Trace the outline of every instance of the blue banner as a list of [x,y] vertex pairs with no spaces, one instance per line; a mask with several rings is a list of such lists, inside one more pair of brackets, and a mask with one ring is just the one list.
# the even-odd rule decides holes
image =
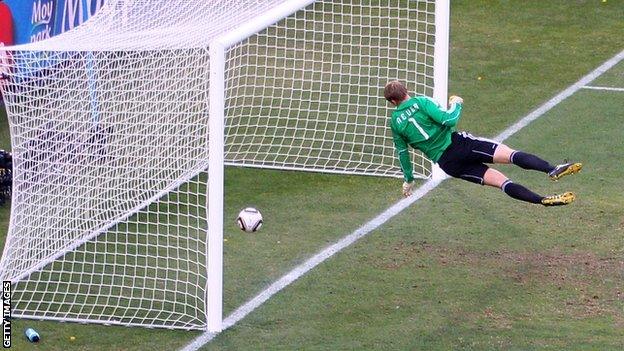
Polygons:
[[4,0],[10,9],[14,25],[13,32],[14,44],[22,44],[44,40],[56,35],[72,29],[83,23],[101,8],[106,0]]

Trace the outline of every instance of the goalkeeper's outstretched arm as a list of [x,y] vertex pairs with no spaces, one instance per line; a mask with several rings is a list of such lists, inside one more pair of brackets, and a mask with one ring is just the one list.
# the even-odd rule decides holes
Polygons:
[[413,172],[413,167],[407,143],[398,135],[393,131],[393,138],[395,147],[400,164],[401,168],[404,178],[404,182],[402,188],[402,192],[405,197],[410,196],[411,194],[414,179]]
[[435,122],[441,125],[451,127],[455,127],[459,121],[461,115],[463,103],[463,98],[456,96],[451,96],[449,100],[450,109],[446,110],[442,109],[433,99],[425,96],[420,96],[415,99],[417,99],[419,108]]

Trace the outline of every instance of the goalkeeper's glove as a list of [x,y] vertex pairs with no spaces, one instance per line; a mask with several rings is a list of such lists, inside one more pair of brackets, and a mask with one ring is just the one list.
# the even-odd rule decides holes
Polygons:
[[413,181],[411,182],[404,182],[402,186],[402,192],[404,197],[407,197],[412,195],[412,191],[414,183]]
[[453,103],[463,104],[463,99],[461,97],[454,95],[452,95],[449,99],[449,104],[455,104]]

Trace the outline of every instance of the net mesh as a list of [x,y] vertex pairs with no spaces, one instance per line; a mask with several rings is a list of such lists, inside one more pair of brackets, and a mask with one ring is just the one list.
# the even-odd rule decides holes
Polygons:
[[[111,0],[89,21],[72,31],[43,42],[13,47],[2,53],[2,68],[7,78],[2,88],[10,120],[14,165],[11,225],[0,267],[1,279],[14,281],[14,315],[20,317],[203,330],[206,326],[207,250],[207,234],[208,95],[210,64],[207,47],[213,39],[287,1],[267,0],[245,1]],[[390,79],[406,80],[416,93],[431,95],[433,82],[434,1],[375,1],[371,0],[336,2],[327,0],[316,2],[228,49],[226,63],[226,120],[225,161],[229,165],[401,177],[386,122],[390,111],[383,97],[383,86]],[[430,161],[415,153],[416,173],[423,178],[430,173]]]
[[[229,164],[272,168],[402,177],[387,125],[389,110],[383,95],[383,88],[390,78],[408,82],[417,93],[431,96],[433,92],[434,6],[430,1],[372,2],[342,2],[320,1],[241,43],[229,51],[227,64],[226,121],[226,159]],[[414,153],[415,176],[425,177],[430,174],[432,164],[419,153]]]

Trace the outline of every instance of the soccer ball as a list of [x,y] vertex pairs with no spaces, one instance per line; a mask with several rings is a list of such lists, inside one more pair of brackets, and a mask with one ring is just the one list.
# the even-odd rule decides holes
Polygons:
[[241,230],[248,232],[255,232],[260,229],[263,223],[263,218],[261,213],[255,208],[251,207],[247,207],[239,213],[236,221]]

